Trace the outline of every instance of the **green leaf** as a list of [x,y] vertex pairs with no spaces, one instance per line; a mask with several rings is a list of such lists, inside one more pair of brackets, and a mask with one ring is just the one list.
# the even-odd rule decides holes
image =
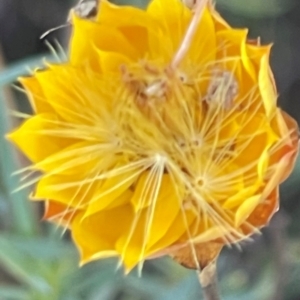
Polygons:
[[149,2],[149,0],[115,0],[111,1],[111,2],[118,5],[128,5],[144,9],[146,8]]
[[16,248],[14,244],[8,239],[4,236],[0,236],[0,261],[7,271],[19,281],[26,284],[32,288],[40,291],[44,291],[50,288],[47,282],[42,278],[35,275],[33,271],[34,263],[32,266],[32,261],[29,261],[28,258],[20,249]]
[[9,286],[10,285],[0,285],[0,299],[11,300],[30,300],[30,296],[27,289],[13,285]]
[[29,74],[30,70],[31,69],[43,66],[45,60],[50,61],[55,61],[59,60],[52,55],[43,55],[21,61],[12,65],[0,72],[0,197],[0,210],[2,213],[1,219],[5,219],[7,224],[10,221],[11,217],[8,212],[9,205],[11,208],[13,217],[13,225],[15,232],[27,235],[31,235],[36,233],[36,219],[34,215],[30,204],[27,199],[28,191],[22,190],[24,191],[13,194],[11,193],[17,188],[18,180],[16,177],[12,177],[12,173],[18,169],[16,162],[16,154],[12,147],[4,137],[11,129],[11,122],[8,109],[13,104],[8,101],[14,101],[10,98],[10,95],[4,95],[4,90],[5,86],[15,81],[18,76]]
[[43,54],[33,57],[27,58],[23,60],[17,62],[10,65],[6,68],[5,69],[0,71],[0,87],[13,83],[18,77],[23,76],[29,75],[32,71],[38,68],[42,68],[45,66],[45,62],[53,62],[53,63],[58,61],[61,60],[58,54],[56,57],[54,54]]
[[7,212],[7,208],[9,205],[12,209],[13,219],[13,226],[15,231],[23,234],[30,235],[35,232],[35,219],[29,203],[27,201],[27,197],[24,192],[20,193],[12,194],[12,192],[17,186],[17,179],[11,175],[17,169],[16,160],[13,149],[4,138],[5,134],[10,130],[10,121],[8,117],[8,112],[5,104],[6,104],[2,91],[0,89],[0,172],[2,198],[2,202],[6,209],[6,212],[2,214],[1,218],[12,218]]
[[242,16],[258,18],[273,17],[283,14],[289,10],[297,3],[292,0],[251,0],[251,5],[248,5],[248,0],[216,0],[219,7],[224,9],[229,10],[238,15],[242,15]]

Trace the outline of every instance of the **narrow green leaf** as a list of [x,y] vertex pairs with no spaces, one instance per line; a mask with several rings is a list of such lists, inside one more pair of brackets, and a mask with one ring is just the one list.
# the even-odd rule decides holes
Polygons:
[[30,300],[30,297],[27,289],[14,285],[0,285],[0,299],[11,300]]
[[[13,172],[17,169],[16,159],[14,155],[12,148],[4,138],[5,134],[9,131],[10,127],[10,123],[6,106],[6,102],[3,95],[2,91],[0,89],[0,161],[1,169],[0,167],[1,174],[0,178],[2,183],[2,193],[3,197],[8,201],[12,209],[14,230],[22,234],[30,235],[35,232],[35,219],[26,195],[24,191],[18,193],[12,194],[12,190],[16,189],[18,183],[18,179],[11,176]],[[0,217],[5,218],[11,217],[7,213]]]
[[53,54],[43,54],[34,57],[28,58],[25,59],[12,64],[3,70],[0,70],[0,87],[11,84],[12,83],[20,76],[24,76],[29,75],[31,71],[36,69],[39,68],[44,67],[46,61],[47,62],[56,62],[61,59],[57,56],[56,58]]
[[43,292],[51,289],[46,281],[34,272],[35,268],[34,264],[34,260],[31,260],[19,249],[15,247],[14,243],[2,236],[0,238],[0,262],[5,268],[14,278],[22,283],[26,284],[32,288],[38,291],[42,291]]
[[4,86],[10,84],[15,81],[17,77],[28,74],[32,69],[43,66],[45,60],[54,62],[58,60],[52,55],[44,55],[26,59],[14,64],[3,70],[0,69],[0,194],[1,198],[0,205],[0,210],[2,214],[1,218],[11,219],[11,217],[8,213],[8,202],[11,207],[13,216],[13,224],[15,232],[17,232],[21,234],[30,235],[34,234],[36,230],[36,221],[31,208],[31,204],[27,200],[28,192],[24,191],[12,194],[12,191],[16,189],[18,185],[18,179],[11,176],[13,172],[17,170],[16,157],[15,152],[10,144],[6,141],[4,137],[11,129],[11,124],[8,109],[9,105],[8,101],[12,99],[7,99],[4,94]]
[[246,5],[248,4],[247,0],[216,0],[217,3],[220,7],[233,12],[242,16],[260,18],[272,17],[277,16],[283,14],[294,6],[296,2],[292,0],[263,0],[265,1],[257,0],[252,0],[250,5]]

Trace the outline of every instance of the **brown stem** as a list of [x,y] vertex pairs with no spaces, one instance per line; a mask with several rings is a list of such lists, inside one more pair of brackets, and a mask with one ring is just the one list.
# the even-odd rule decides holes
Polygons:
[[217,280],[216,263],[217,262],[213,261],[200,271],[199,275],[199,281],[202,288],[203,295],[205,300],[221,300],[218,289],[217,284]]
[[285,299],[285,288],[287,283],[287,279],[289,274],[289,267],[286,249],[287,241],[286,232],[286,228],[288,224],[288,218],[286,214],[281,210],[274,218],[272,223],[270,227],[271,245],[274,255],[274,266],[275,270],[274,275],[274,281],[275,281],[273,294],[269,299],[276,300],[281,300]]

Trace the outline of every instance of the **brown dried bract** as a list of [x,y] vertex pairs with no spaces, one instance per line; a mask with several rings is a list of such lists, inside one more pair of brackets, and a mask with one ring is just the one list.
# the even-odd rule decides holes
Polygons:
[[[201,243],[193,245],[189,245],[176,251],[171,254],[172,258],[184,267],[192,269],[198,269],[202,270],[211,263],[216,260],[223,246],[223,244],[216,242],[210,242],[206,243]],[[197,261],[195,260],[197,256]]]

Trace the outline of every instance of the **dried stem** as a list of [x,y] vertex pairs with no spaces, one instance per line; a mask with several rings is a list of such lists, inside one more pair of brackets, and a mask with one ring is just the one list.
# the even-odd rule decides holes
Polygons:
[[286,228],[288,225],[288,218],[286,214],[282,210],[276,214],[269,228],[269,231],[271,239],[271,247],[273,251],[274,255],[274,266],[275,270],[274,275],[274,281],[275,281],[273,293],[270,299],[275,300],[281,300],[285,299],[285,289],[289,275],[289,267],[286,249],[287,241],[286,232]]
[[180,46],[175,55],[171,64],[171,68],[174,70],[177,68],[185,56],[191,44],[193,38],[197,29],[198,25],[200,21],[205,7],[207,3],[207,0],[196,0],[195,9],[193,17],[188,27],[182,42]]
[[205,300],[219,300],[221,299],[218,291],[217,284],[217,279],[216,264],[215,260],[208,265],[200,271],[199,275],[199,281],[202,287],[202,289],[203,295]]

